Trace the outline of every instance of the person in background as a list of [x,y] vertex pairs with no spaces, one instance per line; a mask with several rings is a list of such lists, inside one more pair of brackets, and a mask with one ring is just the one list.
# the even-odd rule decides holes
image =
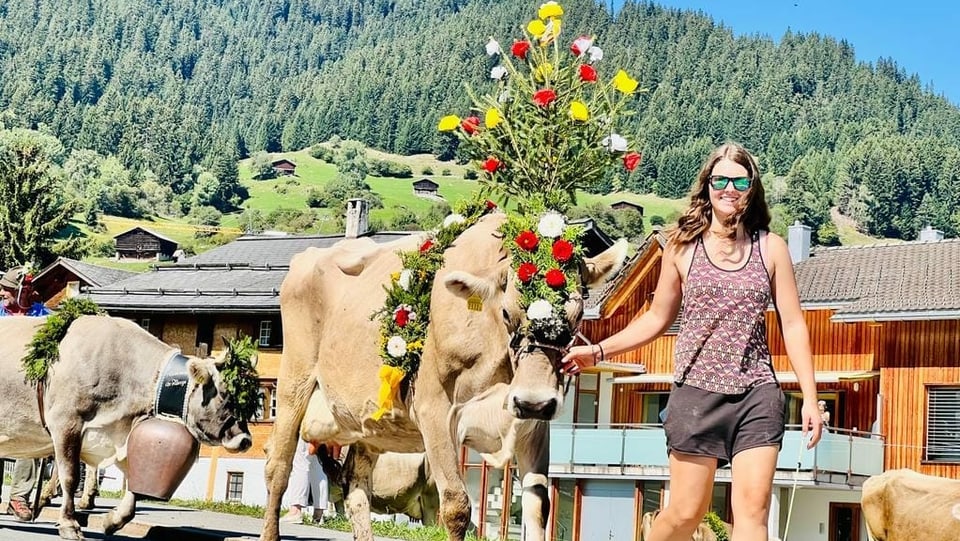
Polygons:
[[777,311],[787,353],[802,390],[802,431],[811,449],[822,436],[808,332],[803,316],[788,247],[781,237],[769,232],[770,217],[756,160],[741,144],[727,143],[714,150],[705,161],[692,188],[689,206],[679,219],[664,250],[660,276],[650,309],[618,332],[592,345],[572,347],[563,360],[563,370],[574,374],[607,358],[638,348],[664,333],[680,314],[681,324],[675,347],[674,385],[668,402],[664,428],[669,453],[670,495],[668,504],[654,522],[647,541],[688,541],[710,507],[716,469],[732,462],[733,539],[740,541],[768,541],[767,525],[774,474],[785,428],[784,396],[776,378],[767,341],[766,314],[771,299]]
[[[11,268],[0,279],[0,289],[2,296],[0,303],[0,316],[44,316],[52,312],[41,303],[32,285],[32,276],[24,266]],[[29,502],[31,493],[37,483],[38,473],[38,461],[33,459],[16,459],[12,473],[10,500],[6,509],[19,521],[27,522],[33,520],[33,512]]]
[[287,493],[291,499],[290,510],[280,521],[287,523],[302,523],[305,517],[303,512],[308,505],[311,495],[313,502],[313,523],[322,525],[328,504],[329,494],[328,481],[316,455],[316,449],[312,443],[308,443],[300,439],[294,456]]

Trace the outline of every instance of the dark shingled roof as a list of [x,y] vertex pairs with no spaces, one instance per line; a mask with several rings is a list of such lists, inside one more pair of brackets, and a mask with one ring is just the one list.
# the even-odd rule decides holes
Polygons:
[[810,258],[795,265],[801,300],[804,304],[835,305],[839,307],[833,319],[843,321],[878,320],[960,319],[960,238],[933,242],[914,242],[846,247],[812,249]]
[[[247,236],[199,255],[184,260],[178,264],[159,267],[150,272],[139,274],[106,287],[89,288],[84,291],[90,299],[109,312],[125,312],[138,311],[192,313],[223,312],[279,312],[279,289],[292,257],[310,247],[328,247],[343,239],[343,235],[319,236]],[[410,234],[406,232],[386,232],[369,235],[377,243],[388,242]]]
[[106,286],[127,278],[133,276],[137,275],[137,273],[129,271],[95,265],[64,257],[60,257],[38,273],[34,280],[40,279],[45,274],[59,265],[70,271],[84,282],[92,286]]

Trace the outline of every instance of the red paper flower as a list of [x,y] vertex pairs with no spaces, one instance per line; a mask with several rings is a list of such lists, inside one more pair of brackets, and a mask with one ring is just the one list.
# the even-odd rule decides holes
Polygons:
[[579,69],[579,73],[581,81],[586,82],[597,82],[597,73],[595,69],[592,65],[586,64],[582,64]]
[[500,168],[502,164],[499,160],[494,157],[490,157],[482,163],[482,168],[489,173],[494,173]]
[[409,319],[409,312],[404,309],[400,309],[395,312],[395,322],[398,327],[403,328],[408,323]]
[[552,246],[552,254],[555,260],[561,263],[567,262],[572,257],[574,248],[572,244],[568,241],[563,239],[557,239]]
[[529,50],[531,46],[530,42],[525,40],[516,40],[511,47],[511,51],[512,55],[518,58],[525,59]]
[[539,271],[537,267],[534,263],[526,262],[519,265],[517,272],[517,276],[522,283],[526,283],[530,281],[535,274]]
[[485,205],[487,210],[492,210],[497,208],[497,204],[490,200],[485,200]]
[[556,100],[557,96],[554,90],[550,88],[546,88],[536,91],[533,95],[533,102],[540,107],[546,107]]
[[631,152],[623,155],[623,162],[626,169],[631,172],[640,164],[642,158],[642,154],[635,152]]
[[562,287],[566,285],[566,277],[562,270],[556,269],[550,269],[545,275],[545,280],[548,286],[554,288],[558,288]]
[[527,251],[535,251],[539,243],[539,239],[533,231],[527,230],[518,234],[515,240],[516,244],[521,248]]
[[433,245],[433,241],[432,239],[428,239],[420,246],[419,251],[421,254],[426,252],[431,249]]
[[480,123],[480,119],[475,116],[465,117],[461,122],[461,127],[468,135],[472,135],[476,132],[478,128]]

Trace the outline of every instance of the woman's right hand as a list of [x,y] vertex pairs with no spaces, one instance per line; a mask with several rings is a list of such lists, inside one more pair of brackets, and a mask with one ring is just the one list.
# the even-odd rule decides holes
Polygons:
[[561,371],[567,374],[576,375],[580,373],[583,368],[591,367],[596,365],[600,356],[600,350],[597,344],[572,346],[561,360]]

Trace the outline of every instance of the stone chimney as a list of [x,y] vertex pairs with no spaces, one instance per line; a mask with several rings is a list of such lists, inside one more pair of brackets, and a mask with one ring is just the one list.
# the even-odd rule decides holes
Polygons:
[[345,227],[345,238],[355,238],[364,234],[368,231],[368,225],[369,205],[367,201],[363,199],[348,199],[347,204]]
[[795,220],[795,223],[788,228],[788,247],[793,265],[803,261],[810,257],[811,240],[811,228]]
[[944,239],[944,232],[940,230],[933,228],[928,224],[924,229],[920,231],[919,236],[919,240],[926,242],[936,242],[940,241]]

